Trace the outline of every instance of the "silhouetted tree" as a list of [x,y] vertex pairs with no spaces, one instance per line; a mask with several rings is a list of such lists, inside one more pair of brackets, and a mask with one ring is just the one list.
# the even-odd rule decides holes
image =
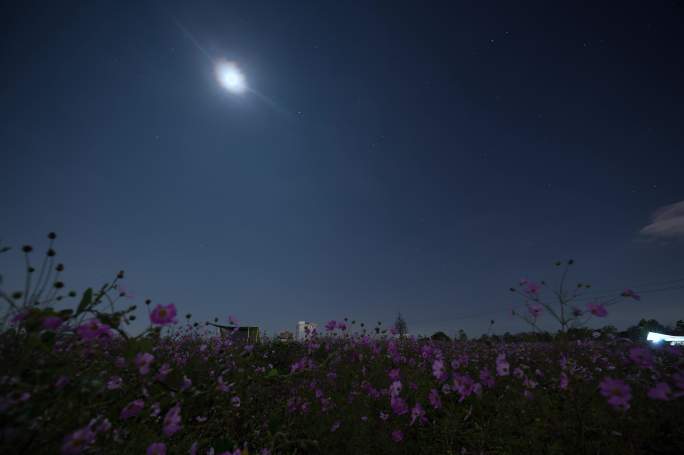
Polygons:
[[450,337],[442,331],[439,331],[434,333],[431,337],[432,340],[439,341],[447,342],[451,341]]

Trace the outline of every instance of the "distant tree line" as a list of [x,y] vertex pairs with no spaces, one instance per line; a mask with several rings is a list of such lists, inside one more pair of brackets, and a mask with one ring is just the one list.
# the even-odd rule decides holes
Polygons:
[[[608,338],[612,336],[629,339],[633,341],[644,341],[649,332],[655,332],[678,336],[684,336],[684,320],[679,320],[673,325],[664,325],[653,319],[641,319],[638,323],[622,331],[611,325],[607,325],[598,329],[584,327],[567,329],[566,336],[570,339]],[[508,342],[533,341],[551,341],[559,335],[546,332],[522,332],[514,334],[507,332],[502,335],[495,335],[485,334],[476,339],[480,341]],[[437,341],[452,341],[450,337],[442,331],[437,331],[430,338]],[[455,340],[464,341],[468,338],[461,328],[453,338]]]

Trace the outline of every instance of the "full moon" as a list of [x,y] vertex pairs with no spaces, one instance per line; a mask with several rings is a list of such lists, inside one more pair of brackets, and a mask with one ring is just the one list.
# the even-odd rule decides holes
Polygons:
[[235,63],[226,61],[219,61],[216,65],[215,70],[217,79],[222,86],[231,93],[238,94],[244,93],[247,89],[245,78],[243,74]]

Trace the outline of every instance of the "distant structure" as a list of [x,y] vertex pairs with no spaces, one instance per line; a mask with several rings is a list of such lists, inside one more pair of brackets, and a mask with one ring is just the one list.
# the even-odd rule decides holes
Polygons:
[[647,340],[652,342],[656,345],[662,341],[669,342],[672,346],[676,345],[680,345],[684,346],[684,336],[675,336],[662,334],[654,332],[649,332],[647,336]]
[[232,326],[214,325],[219,328],[221,336],[229,336],[233,341],[238,342],[248,343],[251,344],[260,342],[260,332],[259,327],[253,326]]
[[317,324],[312,322],[302,321],[297,322],[296,336],[296,340],[303,341],[309,338],[313,332],[317,328]]
[[290,342],[294,340],[294,336],[292,332],[286,330],[278,334],[278,340],[281,342]]

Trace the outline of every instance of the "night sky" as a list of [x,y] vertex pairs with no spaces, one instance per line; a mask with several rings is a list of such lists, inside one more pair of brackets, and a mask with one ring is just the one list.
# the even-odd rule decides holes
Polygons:
[[[67,289],[101,285],[123,268],[135,302],[173,303],[200,321],[231,315],[272,332],[293,328],[298,320],[352,319],[389,324],[401,310],[411,333],[454,332],[459,329],[478,336],[495,319],[494,333],[529,329],[508,313],[516,300],[507,289],[522,278],[554,280],[556,259],[575,259],[571,280],[590,282],[597,293],[631,287],[642,293],[642,301],[619,304],[600,323],[626,327],[647,316],[668,324],[684,317],[684,4],[680,2],[525,2],[356,2],[292,1],[94,2],[5,2],[0,39],[0,239],[15,247],[29,242],[42,252],[49,230],[59,233],[56,249],[66,268]],[[237,61],[250,88],[242,96],[227,92],[215,79],[213,59]],[[0,257],[4,280],[21,288],[23,261],[17,249]],[[676,289],[653,292],[675,281]]]

